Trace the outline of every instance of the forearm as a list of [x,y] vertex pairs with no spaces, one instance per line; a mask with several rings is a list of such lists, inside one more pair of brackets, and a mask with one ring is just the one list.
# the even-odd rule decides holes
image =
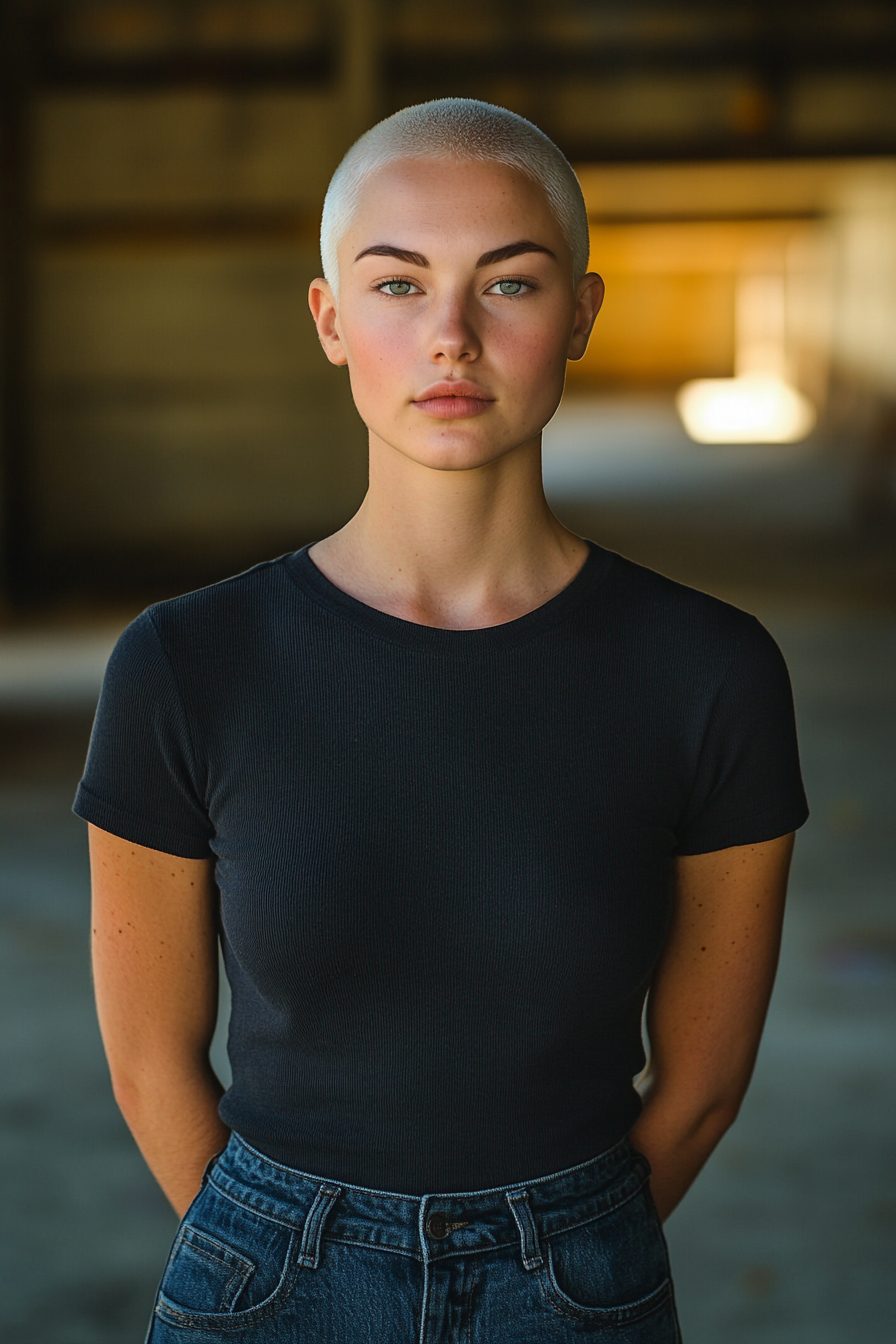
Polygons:
[[218,1015],[218,896],[212,859],[185,859],[138,845],[93,826],[89,827],[92,883],[92,959],[98,1018],[116,1100],[149,1167],[178,1214],[183,1214],[200,1188],[203,1172],[210,1159],[225,1147],[230,1133],[216,1114],[223,1088],[211,1068],[208,1053]]
[[115,1096],[127,1124],[147,1164],[180,1218],[200,1189],[203,1173],[209,1161],[226,1146],[230,1132],[218,1116],[218,1104],[224,1089],[210,1067],[201,1064],[193,1068],[183,1066],[148,1068],[125,1075],[113,1073]]
[[715,1100],[699,1105],[671,1096],[660,1087],[653,1091],[647,1088],[642,1113],[628,1135],[633,1147],[645,1155],[652,1167],[651,1192],[661,1221],[665,1221],[685,1195],[721,1138],[736,1118],[737,1108],[735,1104]]
[[738,1113],[752,1075],[776,970],[793,836],[789,834],[773,840],[680,858],[676,861],[675,904],[669,933],[648,994],[646,1018],[649,1066],[638,1086],[645,1106],[629,1137],[634,1147],[644,1153],[653,1168],[651,1188],[661,1220],[673,1211]]

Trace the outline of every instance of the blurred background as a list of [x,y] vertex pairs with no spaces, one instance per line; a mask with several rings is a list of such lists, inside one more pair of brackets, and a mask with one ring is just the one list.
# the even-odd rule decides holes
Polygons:
[[[344,375],[320,353],[306,305],[323,193],[342,152],[371,123],[406,104],[444,95],[479,96],[529,116],[560,144],[580,173],[592,226],[592,266],[605,276],[608,295],[593,340],[544,439],[546,484],[557,514],[583,535],[757,613],[780,642],[791,667],[812,816],[798,842],[781,973],[753,1087],[739,1121],[668,1228],[687,1344],[892,1344],[896,1337],[896,461],[896,9],[886,0],[850,2],[529,0],[83,0],[6,0],[0,10],[2,275],[0,279],[0,1155],[0,1336],[29,1344],[125,1344],[142,1336],[174,1223],[114,1108],[93,1013],[88,964],[88,877],[84,826],[70,815],[105,659],[119,631],[146,605],[325,536],[350,516],[365,492],[365,439]],[[227,1077],[220,1032],[214,1058]]]

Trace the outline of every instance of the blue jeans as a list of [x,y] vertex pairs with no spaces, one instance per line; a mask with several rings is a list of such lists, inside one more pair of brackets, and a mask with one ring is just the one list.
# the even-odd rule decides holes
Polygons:
[[649,1193],[649,1163],[625,1141],[601,1156],[556,1174],[486,1191],[416,1197],[371,1190],[302,1173],[264,1158],[234,1134],[223,1154],[212,1163],[176,1237],[157,1298],[146,1344],[204,1344],[213,1340],[247,1344],[564,1344],[585,1339],[600,1344],[677,1344],[680,1340],[665,1240]]

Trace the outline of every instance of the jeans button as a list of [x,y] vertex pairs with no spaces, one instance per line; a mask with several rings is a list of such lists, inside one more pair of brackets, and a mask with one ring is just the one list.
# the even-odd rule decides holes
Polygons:
[[445,1215],[441,1213],[433,1213],[428,1218],[426,1224],[426,1230],[429,1236],[435,1239],[443,1239],[448,1233],[447,1221]]

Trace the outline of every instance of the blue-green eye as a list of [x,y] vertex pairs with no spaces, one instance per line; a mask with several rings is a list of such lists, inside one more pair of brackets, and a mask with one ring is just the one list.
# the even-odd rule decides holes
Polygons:
[[523,281],[516,279],[508,279],[497,282],[491,289],[504,296],[516,296],[522,293],[528,287]]
[[414,287],[409,281],[403,280],[391,280],[384,282],[379,287],[382,292],[396,296],[404,296],[410,293]]

